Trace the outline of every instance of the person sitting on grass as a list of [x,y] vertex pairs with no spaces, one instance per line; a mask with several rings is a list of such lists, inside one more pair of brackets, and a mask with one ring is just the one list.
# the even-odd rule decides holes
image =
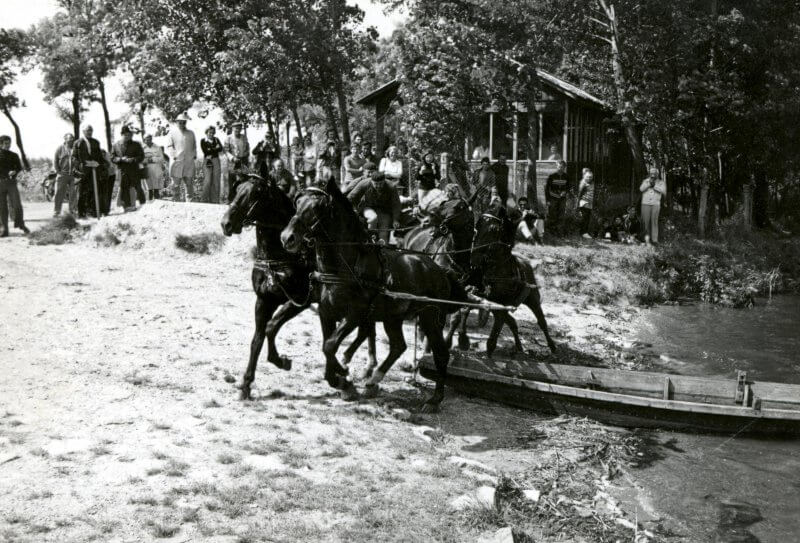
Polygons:
[[538,244],[542,244],[543,240],[543,226],[539,223],[543,222],[541,218],[537,212],[530,208],[527,198],[523,196],[517,199],[517,206],[520,219],[517,228],[517,233],[524,241],[531,242]]

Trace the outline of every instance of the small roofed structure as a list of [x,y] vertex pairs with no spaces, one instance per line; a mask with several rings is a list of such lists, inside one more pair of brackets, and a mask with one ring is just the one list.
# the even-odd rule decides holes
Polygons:
[[[601,99],[582,89],[543,70],[537,70],[541,88],[532,102],[536,110],[530,113],[524,104],[516,104],[510,109],[489,108],[476,114],[472,131],[466,139],[463,159],[474,168],[486,156],[494,163],[500,157],[506,159],[510,170],[509,189],[516,197],[527,194],[527,173],[530,160],[536,160],[536,194],[540,204],[544,205],[544,185],[548,175],[554,171],[559,160],[566,160],[572,188],[576,189],[584,167],[592,170],[599,187],[605,188],[604,194],[612,199],[610,205],[621,205],[636,198],[633,161],[625,138],[614,119],[615,113],[612,107]],[[386,119],[395,101],[401,102],[399,80],[394,80],[355,100],[358,104],[375,109],[376,140],[379,150],[384,148]],[[527,157],[529,117],[536,114],[538,127],[534,142],[535,156]]]

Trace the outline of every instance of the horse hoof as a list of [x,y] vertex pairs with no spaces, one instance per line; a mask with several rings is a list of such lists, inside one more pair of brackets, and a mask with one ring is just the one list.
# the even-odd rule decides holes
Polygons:
[[431,414],[435,413],[439,411],[439,403],[431,400],[425,402],[420,406],[419,413],[424,414]]
[[404,363],[400,365],[399,369],[404,372],[409,373],[413,373],[416,369],[415,365],[411,363]]
[[368,379],[372,376],[373,370],[370,366],[369,368],[365,368],[354,374],[353,375],[354,380],[358,381],[362,381]]
[[285,371],[289,371],[292,367],[292,359],[282,355],[277,357],[277,359],[270,359],[269,361],[278,368]]
[[364,390],[363,397],[369,399],[374,398],[378,396],[380,392],[380,386],[376,384],[374,385],[366,385]]
[[252,400],[250,388],[248,387],[241,387],[240,398],[241,401],[245,401]]
[[343,388],[340,392],[340,396],[342,400],[349,402],[355,401],[359,399],[359,394],[356,388],[350,383],[350,386]]

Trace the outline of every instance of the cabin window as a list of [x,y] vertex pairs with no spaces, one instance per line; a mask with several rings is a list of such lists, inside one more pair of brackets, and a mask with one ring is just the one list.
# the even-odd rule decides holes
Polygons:
[[539,160],[565,160],[564,154],[563,137],[564,114],[563,110],[547,111],[541,112],[541,124],[540,149]]
[[496,161],[501,155],[507,159],[511,158],[513,153],[514,125],[513,116],[513,112],[498,112],[492,114],[492,134],[491,159]]
[[479,160],[485,156],[489,158],[490,148],[490,113],[484,113],[476,118],[467,142],[466,155],[467,160]]

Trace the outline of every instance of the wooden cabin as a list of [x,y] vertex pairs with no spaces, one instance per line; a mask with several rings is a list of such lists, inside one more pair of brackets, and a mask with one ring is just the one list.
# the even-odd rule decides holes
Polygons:
[[[475,169],[484,155],[494,163],[501,157],[505,158],[509,167],[509,190],[517,197],[526,194],[526,182],[529,160],[537,160],[537,183],[536,192],[540,205],[544,205],[544,184],[549,174],[555,171],[558,160],[565,159],[573,188],[576,189],[584,167],[593,171],[597,185],[597,204],[606,207],[620,207],[633,201],[638,195],[631,154],[622,131],[614,121],[614,110],[602,100],[579,88],[542,70],[537,70],[541,90],[535,101],[535,112],[529,112],[523,104],[516,104],[512,110],[489,109],[476,115],[473,130],[465,142],[463,158]],[[379,149],[385,148],[387,123],[391,124],[395,104],[401,103],[400,81],[394,80],[358,99],[355,103],[375,109],[375,141]],[[535,157],[527,157],[529,114],[538,116],[538,132]]]

